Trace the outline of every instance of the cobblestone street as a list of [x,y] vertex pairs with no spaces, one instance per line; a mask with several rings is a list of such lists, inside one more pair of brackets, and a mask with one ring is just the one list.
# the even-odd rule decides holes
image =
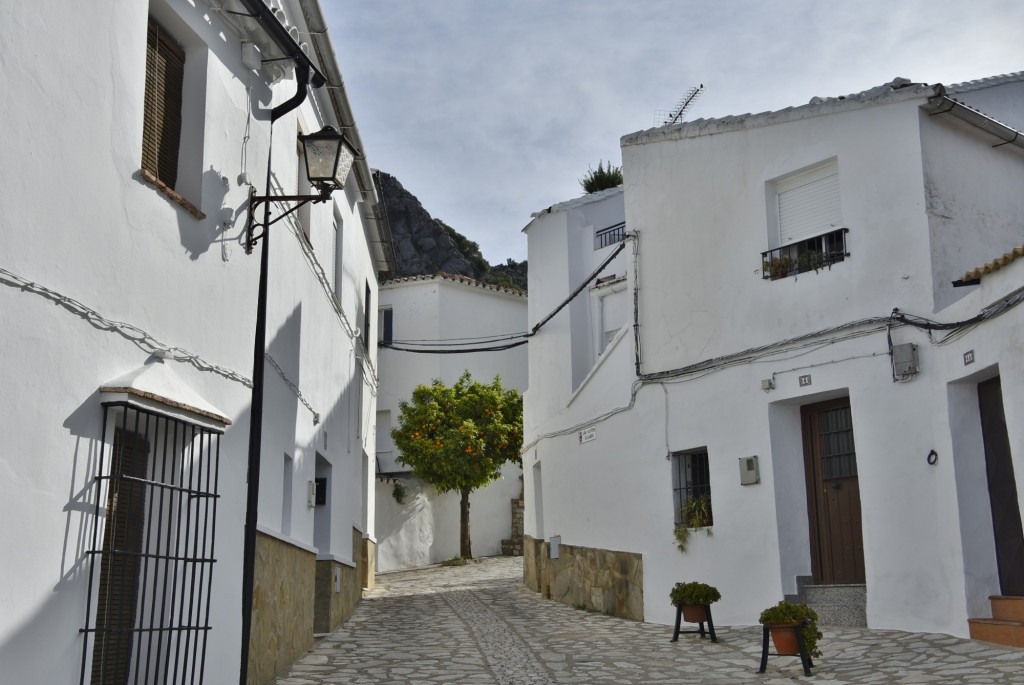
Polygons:
[[761,627],[717,627],[718,644],[685,634],[672,644],[672,627],[639,623],[587,612],[541,598],[522,584],[522,557],[489,559],[463,567],[439,567],[382,575],[351,618],[337,631],[319,641],[276,685],[498,684],[679,683],[791,683],[797,679],[822,685],[834,683],[973,683],[1024,683],[1024,651],[941,635],[826,627],[812,677],[804,676],[796,657],[770,657],[766,674],[757,673],[760,655]]

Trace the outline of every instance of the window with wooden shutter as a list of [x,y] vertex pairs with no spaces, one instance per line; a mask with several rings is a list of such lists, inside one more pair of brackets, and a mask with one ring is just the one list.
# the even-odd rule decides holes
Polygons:
[[151,18],[148,25],[143,133],[142,168],[152,173],[170,188],[174,188],[177,179],[178,161],[182,123],[181,118],[185,55],[180,45],[157,23]]

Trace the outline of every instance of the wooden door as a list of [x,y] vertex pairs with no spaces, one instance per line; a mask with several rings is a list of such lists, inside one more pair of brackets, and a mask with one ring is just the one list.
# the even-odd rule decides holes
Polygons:
[[865,582],[859,487],[851,412],[848,397],[802,407],[803,438],[808,496],[812,568],[815,582],[822,584],[853,584]]
[[96,619],[97,631],[94,644],[91,685],[126,685],[131,672],[140,565],[146,497],[145,486],[134,479],[145,479],[149,445],[141,434],[118,430],[115,435],[106,509],[107,513],[104,534]]
[[998,570],[1002,595],[1024,596],[1024,540],[1014,470],[1011,460],[1010,447],[1002,399],[1000,378],[998,376],[978,384],[979,405],[983,439]]

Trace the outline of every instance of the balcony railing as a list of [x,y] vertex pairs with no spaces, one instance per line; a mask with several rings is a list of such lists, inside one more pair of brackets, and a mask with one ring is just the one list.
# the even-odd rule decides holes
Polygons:
[[607,246],[616,244],[622,241],[625,235],[625,221],[617,224],[604,228],[595,232],[595,245],[594,249],[597,250]]
[[762,252],[762,277],[766,280],[775,280],[810,271],[817,271],[824,268],[830,268],[833,264],[844,261],[850,254],[847,250],[846,240],[847,228],[841,228],[785,246]]

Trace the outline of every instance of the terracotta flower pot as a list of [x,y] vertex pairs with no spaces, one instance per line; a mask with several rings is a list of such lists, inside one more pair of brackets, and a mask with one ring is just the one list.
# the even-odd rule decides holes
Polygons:
[[797,631],[801,629],[803,625],[802,623],[769,625],[769,630],[773,644],[778,655],[788,655],[792,656],[799,655],[799,645],[797,635]]
[[682,612],[684,620],[690,623],[699,623],[707,621],[707,608],[703,605],[693,605],[683,604],[682,608]]

